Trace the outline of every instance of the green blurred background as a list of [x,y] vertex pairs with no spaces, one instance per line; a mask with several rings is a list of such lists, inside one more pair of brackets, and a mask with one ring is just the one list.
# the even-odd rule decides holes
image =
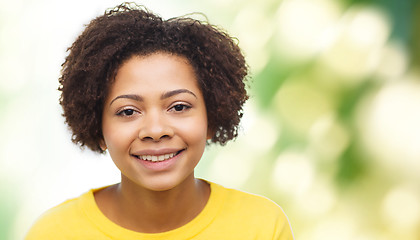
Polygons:
[[[251,67],[250,100],[246,105],[240,138],[224,147],[210,146],[197,170],[197,176],[231,187],[267,196],[281,205],[289,217],[296,239],[309,240],[357,239],[361,240],[420,239],[420,8],[418,0],[219,0],[203,1],[181,0],[173,1],[137,1],[165,18],[193,12],[204,12],[212,23],[220,26],[238,38]],[[108,0],[84,1],[22,0],[12,1],[0,0],[0,240],[21,239],[34,220],[44,211],[68,198],[77,196],[89,189],[117,182],[120,176],[108,156],[99,156],[71,144],[70,135],[63,121],[58,103],[57,78],[67,49],[88,21],[119,2]]]

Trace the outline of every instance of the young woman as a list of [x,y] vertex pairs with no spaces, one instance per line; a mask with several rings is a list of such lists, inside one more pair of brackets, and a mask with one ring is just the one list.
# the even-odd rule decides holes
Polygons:
[[109,11],[92,21],[69,49],[70,53],[64,62],[59,89],[62,93],[60,101],[66,121],[73,133],[73,142],[101,153],[108,152],[121,173],[121,183],[92,190],[75,199],[69,200],[47,211],[31,228],[26,239],[175,239],[293,239],[292,231],[285,215],[279,206],[266,198],[226,188],[211,182],[195,178],[194,169],[202,157],[206,144],[213,143],[223,144],[236,137],[243,106],[248,97],[245,88],[247,68],[243,55],[235,42],[224,32],[209,24],[188,18],[176,18],[164,20],[144,8],[125,3]]

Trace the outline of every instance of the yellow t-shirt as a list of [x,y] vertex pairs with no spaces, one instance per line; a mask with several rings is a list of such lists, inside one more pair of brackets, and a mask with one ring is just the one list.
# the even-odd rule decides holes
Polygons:
[[214,183],[210,183],[211,189],[210,197],[205,207],[197,217],[182,227],[164,233],[140,233],[126,229],[112,222],[101,212],[96,204],[93,193],[99,189],[91,190],[79,197],[65,202],[47,211],[31,228],[25,239],[30,240],[58,240],[62,239],[105,240],[117,239],[132,240],[157,240],[161,239],[170,240],[184,240],[188,239],[205,240],[220,240],[224,239],[235,240],[261,239],[292,240],[293,236],[292,231],[286,216],[278,205],[266,198],[223,187]]

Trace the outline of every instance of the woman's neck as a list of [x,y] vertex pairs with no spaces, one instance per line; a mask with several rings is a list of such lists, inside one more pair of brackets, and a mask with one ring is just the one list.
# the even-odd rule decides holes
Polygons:
[[172,189],[164,191],[151,191],[143,188],[123,177],[121,183],[105,189],[95,194],[95,198],[98,205],[102,212],[113,222],[123,227],[134,231],[146,233],[155,233],[169,231],[181,227],[195,218],[204,208],[209,198],[210,190],[209,183],[196,179],[191,175],[180,184]]

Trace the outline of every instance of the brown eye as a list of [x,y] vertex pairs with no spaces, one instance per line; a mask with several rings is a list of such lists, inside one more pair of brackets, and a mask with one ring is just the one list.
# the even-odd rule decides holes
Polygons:
[[183,105],[177,105],[175,106],[174,107],[175,111],[181,111],[185,108],[184,107]]
[[124,114],[130,116],[128,115],[133,115],[134,114],[134,110],[130,109],[125,110],[123,112]]
[[130,116],[134,114],[136,112],[132,109],[125,109],[117,113],[117,115],[122,116]]
[[179,112],[184,111],[192,107],[182,104],[176,104],[178,105],[174,105],[172,108],[174,111]]

